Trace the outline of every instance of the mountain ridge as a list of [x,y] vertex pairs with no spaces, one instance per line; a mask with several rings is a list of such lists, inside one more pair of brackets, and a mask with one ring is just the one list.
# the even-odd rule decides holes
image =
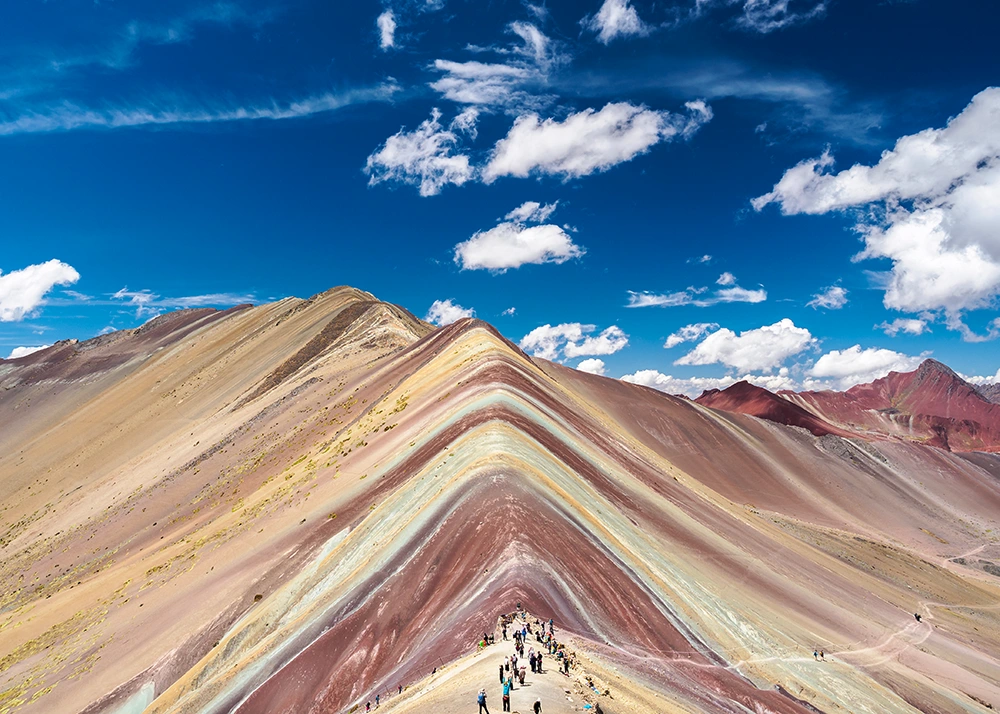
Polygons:
[[[550,618],[590,669],[573,671],[567,684],[590,676],[608,683],[614,698],[600,700],[606,712],[833,711],[844,701],[865,712],[976,711],[976,700],[1000,702],[1000,686],[983,674],[1000,659],[1000,625],[991,607],[1000,597],[998,581],[986,568],[1000,559],[1000,542],[986,531],[1000,508],[1000,459],[985,453],[970,458],[900,440],[874,442],[866,452],[849,439],[769,424],[527,356],[487,323],[468,318],[436,330],[365,294],[340,289],[305,304],[285,301],[238,310],[222,318],[189,315],[144,334],[125,336],[52,365],[25,364],[0,375],[0,456],[0,701],[18,714],[347,711],[398,682],[442,701],[468,703],[472,696],[448,677],[502,614],[523,606]],[[812,663],[814,647],[824,648],[837,665]],[[554,699],[545,711],[561,714],[570,706]],[[931,603],[962,603],[961,612]]]

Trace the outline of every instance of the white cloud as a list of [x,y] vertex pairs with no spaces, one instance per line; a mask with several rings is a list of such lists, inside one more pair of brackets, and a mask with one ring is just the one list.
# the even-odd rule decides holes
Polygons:
[[946,324],[969,340],[983,339],[964,326],[962,312],[993,306],[1000,291],[1000,120],[1000,88],[990,88],[980,92],[962,112],[941,129],[929,129],[903,137],[872,166],[858,165],[836,173],[830,172],[834,160],[829,153],[789,168],[770,192],[752,200],[757,211],[771,203],[779,204],[783,214],[821,214],[865,205],[870,209],[857,227],[867,246],[855,259],[888,258],[893,265],[883,282],[885,307],[907,312],[938,311],[945,313]]
[[684,326],[667,337],[664,346],[665,349],[669,349],[686,342],[696,341],[709,332],[713,331],[720,326],[716,323],[697,323]]
[[629,0],[605,0],[596,14],[582,18],[581,23],[584,27],[597,33],[599,41],[607,46],[614,38],[649,34],[650,28],[639,17],[634,7],[629,4]]
[[506,221],[489,230],[476,232],[470,239],[455,246],[454,261],[464,270],[484,269],[499,273],[528,264],[562,263],[585,254],[585,249],[575,244],[563,228],[554,224],[528,225],[547,219],[556,208],[556,203],[543,206],[536,202],[526,202],[506,215]]
[[745,381],[773,392],[777,392],[783,390],[794,390],[798,389],[800,385],[791,377],[787,368],[782,367],[777,374],[772,375],[770,374],[757,375],[747,374],[740,378],[741,381]]
[[458,137],[453,131],[443,129],[440,123],[441,113],[434,108],[430,119],[423,121],[414,132],[400,131],[388,139],[376,152],[369,156],[364,170],[369,176],[369,186],[386,181],[394,181],[418,186],[421,197],[437,195],[446,184],[461,185],[474,178],[475,173],[467,155],[451,153],[458,143]]
[[762,375],[746,374],[742,376],[704,377],[683,378],[666,375],[654,369],[640,370],[619,378],[623,381],[650,387],[669,394],[683,395],[693,399],[701,395],[704,391],[714,389],[725,389],[740,381],[745,381],[773,392],[781,390],[794,390],[800,386],[789,376],[788,370],[783,368],[778,375]]
[[44,302],[45,295],[55,287],[73,284],[79,280],[80,275],[73,267],[61,261],[54,259],[44,263],[32,265],[3,274],[0,270],[0,322],[20,321],[32,315]]
[[736,383],[737,379],[728,376],[720,378],[701,377],[679,378],[664,374],[652,369],[647,369],[624,375],[620,379],[626,382],[647,386],[669,394],[682,394],[694,399],[707,389],[723,389]]
[[50,347],[52,345],[41,345],[39,346],[22,346],[16,347],[12,350],[7,359],[16,359],[21,358]]
[[376,23],[379,33],[380,49],[387,50],[395,46],[395,41],[394,36],[397,25],[394,13],[388,8],[377,17]]
[[[821,16],[826,10],[826,2],[795,2],[791,0],[735,0],[742,5],[742,13],[736,24],[746,29],[761,33],[767,33],[809,20]],[[730,4],[735,4],[733,0],[729,0]],[[800,11],[793,11],[792,6]]]
[[727,271],[722,273],[717,280],[716,284],[723,286],[730,286],[735,284],[736,280],[735,276],[731,273]]
[[504,105],[514,101],[516,88],[531,76],[531,72],[524,67],[498,63],[484,63],[476,61],[460,62],[439,59],[435,61],[433,66],[436,71],[443,73],[443,77],[430,84],[431,88],[443,95],[446,99],[461,104],[484,105]]
[[929,330],[926,321],[922,319],[897,318],[891,322],[884,322],[876,326],[877,329],[881,329],[888,335],[894,337],[900,332],[904,332],[911,335],[920,335]]
[[164,102],[143,106],[126,106],[95,109],[67,103],[36,109],[13,118],[0,121],[0,135],[65,131],[90,128],[109,129],[154,125],[197,124],[240,121],[293,119],[337,110],[355,104],[390,100],[399,87],[391,82],[374,87],[363,88],[337,93],[328,92],[289,102],[268,101],[248,106],[189,102],[180,105],[175,102]]
[[980,386],[1000,383],[1000,369],[998,369],[997,374],[990,376],[967,376],[963,374],[959,375],[968,383]]
[[225,307],[243,304],[251,303],[256,299],[253,294],[237,293],[215,293],[199,295],[174,297],[164,297],[147,289],[133,291],[125,287],[110,296],[112,300],[119,301],[136,308],[135,315],[136,319],[156,317],[168,309],[187,309],[203,307]]
[[847,349],[831,351],[821,356],[809,372],[812,377],[829,378],[835,380],[839,389],[847,389],[857,384],[866,383],[885,376],[891,371],[906,372],[914,370],[930,353],[924,353],[919,356],[910,356],[887,349],[877,348],[869,348],[862,350],[858,344]]
[[606,375],[606,366],[603,360],[596,358],[589,358],[581,361],[576,367],[577,370],[597,375]]
[[596,335],[591,334],[596,330],[596,326],[577,323],[564,323],[554,326],[547,324],[536,328],[523,337],[519,344],[520,348],[543,359],[556,360],[561,352],[568,360],[576,357],[613,354],[628,345],[628,337],[618,326],[610,326]]
[[741,380],[774,392],[799,389],[801,385],[792,377],[788,368],[783,367],[775,374],[758,374],[748,373],[715,377],[674,377],[652,369],[642,370],[620,377],[622,381],[648,386],[670,394],[681,394],[693,398],[700,396],[704,391],[714,389],[724,390]]
[[540,223],[545,221],[554,212],[558,205],[558,201],[550,204],[543,205],[538,202],[531,201],[527,201],[504,216],[506,220],[518,222],[535,222]]
[[722,328],[710,334],[689,353],[674,362],[679,365],[704,365],[718,363],[743,371],[761,370],[767,372],[780,365],[786,359],[814,345],[816,341],[807,329],[796,327],[790,319],[786,318],[774,324],[742,332],[738,335],[728,328]]
[[472,139],[475,140],[478,134],[477,125],[480,113],[479,109],[475,107],[466,107],[453,119],[449,126],[450,130],[461,132],[467,135]]
[[501,315],[504,316],[513,316],[516,312],[516,307],[512,306],[502,311]]
[[678,137],[687,139],[712,118],[712,111],[703,101],[686,103],[686,114],[673,114],[627,103],[609,103],[599,111],[588,109],[570,115],[561,122],[549,117],[543,121],[535,112],[519,116],[505,138],[496,143],[487,166],[483,170],[483,179],[487,184],[503,176],[528,177],[532,175],[560,176],[565,180],[603,171],[646,152],[655,144]]
[[[689,305],[700,307],[706,307],[722,303],[758,303],[767,300],[767,293],[763,288],[751,290],[735,285],[731,287],[717,289],[713,294],[705,296],[708,291],[707,287],[696,288],[689,286],[686,290],[669,293],[659,293],[628,291],[629,298],[626,307],[634,308],[647,307],[671,307]],[[735,281],[734,277],[728,273],[724,273],[720,281],[727,276]]]
[[812,300],[807,302],[807,306],[814,308],[822,308],[834,310],[844,307],[848,303],[847,294],[847,290],[840,286],[835,285],[826,288],[819,293],[814,295]]
[[432,69],[442,75],[428,85],[449,101],[488,108],[498,108],[511,112],[539,109],[551,101],[552,97],[533,91],[546,86],[551,69],[569,59],[555,43],[533,24],[525,22],[514,22],[507,26],[507,32],[517,36],[520,42],[506,47],[497,46],[489,47],[467,46],[467,50],[503,56],[509,58],[503,62],[458,61],[439,59],[432,64]]
[[465,308],[458,304],[454,303],[451,299],[445,300],[434,300],[423,320],[439,326],[448,325],[461,319],[475,316],[475,310],[471,308]]

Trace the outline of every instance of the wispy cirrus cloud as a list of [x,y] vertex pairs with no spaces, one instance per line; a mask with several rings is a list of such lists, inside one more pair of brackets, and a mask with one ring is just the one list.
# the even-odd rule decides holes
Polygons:
[[[104,304],[121,304],[135,309],[135,317],[138,319],[154,317],[170,309],[187,309],[203,307],[229,307],[254,302],[257,298],[251,293],[242,293],[226,292],[174,297],[162,296],[147,289],[133,290],[124,287],[109,296],[111,300]],[[95,304],[93,300],[89,304]]]
[[515,114],[525,110],[538,110],[551,103],[555,98],[548,93],[548,82],[552,70],[570,60],[562,45],[545,35],[535,24],[516,20],[507,26],[507,32],[517,37],[517,41],[511,44],[484,47],[469,45],[465,50],[482,55],[492,55],[503,58],[503,62],[463,61],[436,59],[429,69],[441,76],[428,85],[447,100],[460,104],[476,106],[486,110],[496,109]]
[[722,273],[716,283],[720,287],[709,294],[709,288],[705,287],[696,288],[692,286],[680,291],[663,293],[628,291],[628,300],[626,307],[632,308],[651,307],[673,307],[689,305],[700,307],[706,307],[723,303],[758,303],[767,300],[767,292],[763,288],[753,289],[745,289],[736,284],[736,279],[730,272]]
[[0,116],[0,136],[19,134],[70,131],[84,129],[111,129],[152,125],[195,124],[244,121],[293,119],[334,111],[355,104],[389,101],[399,88],[396,84],[384,83],[375,86],[345,90],[340,92],[325,92],[286,102],[270,100],[256,104],[242,105],[217,104],[208,102],[194,104],[191,100],[157,101],[129,106],[88,107],[68,102],[26,111],[16,116]]

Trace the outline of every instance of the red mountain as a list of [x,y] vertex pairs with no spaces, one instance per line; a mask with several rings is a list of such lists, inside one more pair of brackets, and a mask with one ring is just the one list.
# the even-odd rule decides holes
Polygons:
[[698,404],[723,411],[746,414],[775,422],[804,428],[817,436],[832,434],[848,437],[849,433],[832,425],[821,418],[784,398],[743,380],[723,390],[714,389],[706,391],[694,401]]
[[924,443],[953,451],[977,451],[1000,452],[1000,407],[942,363],[926,359],[916,371],[905,373],[893,372],[871,383],[858,385],[846,391],[799,392],[783,391],[775,395],[742,382],[721,392],[713,389],[695,400],[703,405],[727,411],[749,414],[781,423],[804,427],[816,434],[828,433],[847,434],[875,440],[899,439]]

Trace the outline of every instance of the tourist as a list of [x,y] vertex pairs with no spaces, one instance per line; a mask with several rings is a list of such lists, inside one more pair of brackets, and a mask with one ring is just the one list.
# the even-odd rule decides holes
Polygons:
[[479,706],[479,714],[483,714],[484,711],[486,714],[490,714],[486,703],[487,695],[485,689],[481,689],[478,695],[477,702]]
[[510,712],[510,700],[511,682],[504,682],[502,698],[502,707],[504,712]]
[[499,680],[501,684],[503,683],[504,679],[504,667],[501,663],[501,665],[499,665]]
[[541,714],[542,707],[539,699],[536,699],[533,706],[533,710],[534,714]]

